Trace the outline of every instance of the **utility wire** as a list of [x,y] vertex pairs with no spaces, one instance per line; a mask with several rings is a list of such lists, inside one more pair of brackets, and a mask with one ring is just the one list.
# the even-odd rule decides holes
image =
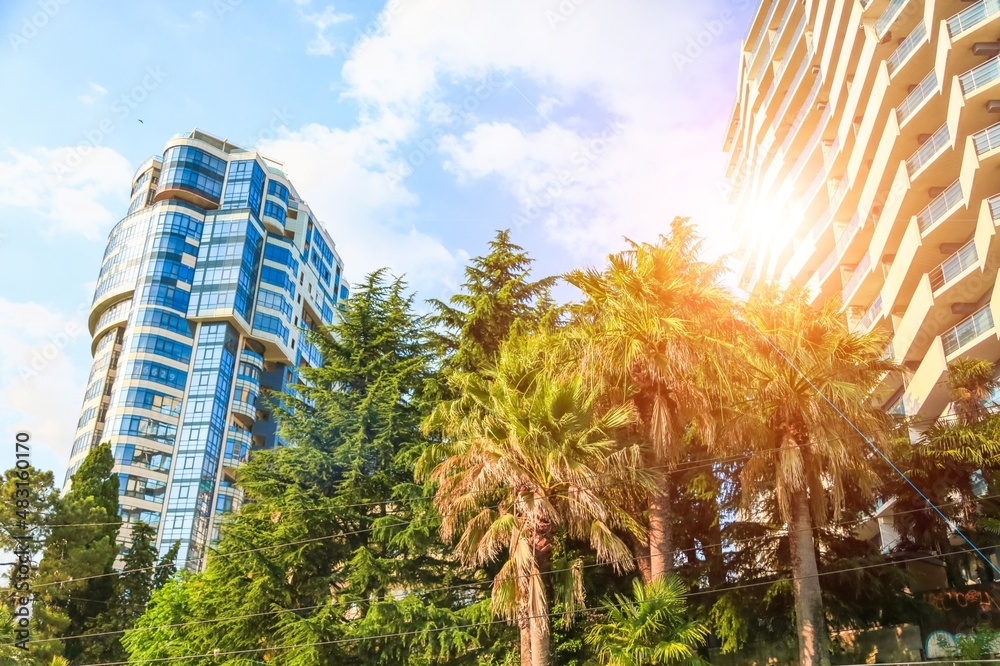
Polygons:
[[756,332],[817,394],[824,401],[837,413],[839,417],[851,427],[879,457],[923,499],[971,548],[1000,577],[1000,567],[993,563],[958,526],[951,522],[944,513],[865,433],[833,402],[826,396],[804,372],[749,319],[741,318],[753,328]]
[[[33,644],[121,634],[127,631],[147,631],[196,625],[209,624],[234,620],[335,607],[365,603],[378,603],[394,597],[390,593],[380,598],[355,600],[320,604],[311,606],[286,608],[243,615],[232,616],[150,627],[133,627],[133,629],[76,635],[58,638],[34,640],[27,643]],[[745,543],[763,540],[775,540],[784,538],[791,534],[853,524],[868,521],[871,517],[862,518],[778,534],[727,540],[723,543],[703,545],[670,551],[666,554],[673,555],[707,550],[739,543]],[[495,582],[495,578],[422,590],[418,594],[429,594],[481,586]],[[932,510],[929,506],[893,513],[893,516]],[[569,572],[574,568],[552,569],[540,575],[548,575]],[[583,564],[582,569],[611,566],[605,563]],[[1000,494],[978,498],[974,501],[983,501],[1000,498]],[[649,555],[633,557],[637,561],[650,558]],[[889,566],[899,562],[880,563],[874,566]],[[515,579],[530,577],[529,574],[509,577]],[[965,503],[958,501],[940,505],[945,506]],[[942,555],[960,554],[966,550]],[[696,591],[688,594],[695,595],[703,592]],[[14,644],[7,644],[0,647],[9,647]],[[765,581],[768,585],[774,581]]]
[[[301,648],[355,643],[378,639],[395,638],[487,626],[509,622],[506,620],[492,620],[448,627],[439,627],[418,631],[410,631],[296,644],[273,646],[265,646],[247,649],[145,659],[132,659],[126,662],[106,662],[81,665],[84,666],[125,666],[138,663],[159,663],[184,659],[225,656]],[[685,598],[771,585],[784,580],[796,580],[815,577],[821,577],[886,566],[895,566],[897,562],[887,562],[823,572],[808,576],[794,576],[731,586],[699,590],[684,594]],[[561,611],[531,616],[525,619],[534,619],[563,615]],[[596,607],[585,607],[577,610],[576,613],[602,610],[607,607],[603,605]],[[933,555],[912,557],[907,561],[912,561],[938,558]],[[975,548],[951,553],[956,554],[975,552]],[[616,606],[620,604],[610,604]]]

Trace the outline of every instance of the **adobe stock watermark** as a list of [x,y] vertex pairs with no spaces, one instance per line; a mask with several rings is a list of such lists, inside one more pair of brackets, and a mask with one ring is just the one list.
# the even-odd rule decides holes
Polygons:
[[589,139],[581,145],[571,159],[571,167],[549,177],[539,192],[526,200],[519,211],[511,215],[511,222],[517,229],[535,221],[547,210],[553,208],[564,195],[571,184],[580,180],[582,174],[594,166],[598,159],[607,151],[613,140],[621,135],[627,127],[624,123],[615,120],[599,135]]
[[217,19],[221,20],[228,14],[234,11],[243,4],[243,0],[213,0],[213,9]]
[[120,122],[130,117],[135,110],[169,77],[160,65],[147,67],[141,82],[127,92],[122,94],[111,103],[111,111],[113,115],[105,117],[94,127],[84,132],[83,142],[74,147],[66,158],[53,166],[54,173],[62,177],[81,165],[85,158],[94,150],[102,146],[110,135],[115,131]]
[[[458,111],[457,115],[451,118],[447,125],[449,129],[457,125],[465,125],[474,120],[476,111],[499,91],[510,84],[502,73],[492,67],[477,83],[466,86],[467,93],[461,102],[453,108]],[[401,182],[430,160],[433,154],[437,152],[441,141],[447,134],[445,127],[436,127],[431,134],[420,139],[407,151],[402,160],[384,174],[391,189],[395,190]]]
[[35,6],[38,10],[23,18],[19,31],[8,33],[8,39],[15,53],[36,36],[59,14],[63,7],[69,4],[70,0],[39,0]]
[[562,24],[571,19],[582,5],[586,4],[587,0],[560,0],[556,8],[546,10],[545,15],[551,30],[554,31]]
[[683,47],[673,52],[673,61],[678,71],[682,71],[701,57],[712,44],[736,24],[736,11],[748,4],[748,0],[737,0],[713,17],[703,21],[698,31],[686,39]]
[[85,327],[80,325],[79,321],[85,321],[88,315],[90,304],[88,299],[79,304],[67,323],[60,329],[48,335],[46,341],[33,349],[30,357],[18,370],[18,378],[21,384],[25,384],[30,380],[38,378],[79,336],[85,332]]
[[402,6],[400,0],[390,0],[380,12],[366,25],[364,29],[358,28],[355,29],[355,49],[362,45],[376,36],[383,33]]

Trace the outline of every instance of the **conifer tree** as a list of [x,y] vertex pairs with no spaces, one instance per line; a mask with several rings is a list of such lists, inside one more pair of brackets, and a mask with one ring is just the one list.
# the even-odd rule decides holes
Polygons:
[[133,627],[138,618],[142,616],[153,593],[166,582],[175,570],[173,563],[179,543],[177,541],[157,566],[156,528],[140,521],[133,526],[129,546],[124,550],[122,572],[114,579],[114,594],[107,608],[94,622],[89,633],[95,634],[95,638],[81,639],[82,644],[81,653],[87,663],[126,661],[128,656],[121,643],[122,634]]
[[520,323],[532,330],[553,308],[549,293],[556,280],[553,276],[531,281],[532,259],[523,248],[510,241],[510,230],[499,230],[489,244],[490,251],[486,255],[472,259],[465,270],[465,279],[460,292],[451,297],[447,303],[436,299],[430,301],[436,312],[428,321],[439,330],[434,338],[445,361],[445,369],[472,372],[482,369],[492,361],[515,325]]
[[[300,368],[301,384],[292,395],[282,396],[282,435],[292,446],[257,453],[240,472],[239,481],[251,501],[223,527],[217,558],[210,556],[206,570],[182,583],[170,582],[156,595],[140,627],[236,616],[250,617],[162,630],[132,632],[124,641],[133,660],[249,649],[241,658],[260,661],[272,646],[296,644],[303,647],[273,652],[281,664],[416,664],[465,655],[478,639],[458,626],[467,623],[469,590],[421,592],[450,585],[448,554],[438,540],[439,520],[426,490],[413,482],[413,464],[425,445],[420,425],[430,409],[424,394],[434,365],[423,322],[412,312],[412,299],[403,282],[377,270],[353,290],[342,317],[328,332],[311,338],[323,354],[322,368]],[[428,630],[426,634],[376,639],[384,634]],[[274,613],[274,608],[304,608],[300,613]],[[345,644],[329,643],[345,638],[365,639]]]
[[[117,538],[120,522],[118,514],[118,477],[112,473],[113,461],[110,444],[102,444],[93,448],[71,479],[71,489],[56,502],[36,579],[33,585],[35,600],[33,607],[34,638],[49,639],[85,633],[91,629],[97,617],[106,611],[114,598],[115,576],[111,575],[118,551]],[[36,643],[31,654],[43,662],[54,656],[65,655],[71,663],[80,663],[79,658],[85,645],[80,641]]]

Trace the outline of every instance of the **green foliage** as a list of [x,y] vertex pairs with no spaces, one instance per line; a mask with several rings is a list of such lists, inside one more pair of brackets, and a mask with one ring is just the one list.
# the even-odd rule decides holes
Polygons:
[[504,562],[494,581],[493,608],[497,614],[511,621],[528,619],[532,632],[549,633],[550,598],[557,597],[566,613],[571,613],[584,602],[579,562],[566,561],[560,568],[573,574],[560,584],[545,577],[553,568],[553,551],[558,539],[567,537],[585,541],[601,561],[613,564],[619,570],[633,567],[630,551],[617,532],[643,533],[641,527],[617,504],[622,485],[637,482],[638,447],[622,446],[608,435],[627,426],[634,417],[630,404],[606,408],[597,406],[601,394],[578,375],[565,373],[562,341],[556,333],[515,334],[502,345],[494,368],[478,373],[457,373],[450,378],[461,398],[440,404],[429,424],[445,433],[445,441],[426,450],[420,466],[439,485],[435,502],[443,517],[442,534],[455,543],[459,557],[469,566],[478,567]]
[[484,256],[473,258],[465,270],[465,279],[460,292],[451,297],[448,303],[436,299],[429,301],[436,311],[428,322],[438,329],[433,338],[448,370],[471,372],[487,367],[515,327],[520,326],[526,330],[533,329],[545,319],[559,316],[552,308],[549,292],[555,281],[553,276],[531,281],[530,274],[533,261],[521,247],[511,242],[509,230],[499,230],[489,244],[490,252]]
[[[33,585],[36,595],[33,609],[34,639],[49,639],[81,634],[92,630],[99,616],[107,611],[115,597],[115,577],[106,575],[113,572],[113,565],[118,552],[117,537],[120,520],[118,516],[118,477],[112,473],[113,459],[109,444],[103,444],[93,448],[72,478],[70,491],[56,501],[38,573]],[[34,645],[30,652],[35,659],[46,660],[63,654],[72,663],[82,663],[85,641],[51,641]]]
[[162,586],[175,573],[174,562],[179,542],[162,558],[157,567],[156,529],[141,521],[133,525],[130,537],[130,546],[124,551],[122,574],[113,578],[114,590],[112,598],[107,607],[92,623],[91,632],[96,636],[80,640],[82,658],[89,663],[127,661],[128,656],[122,641],[123,634],[132,628],[145,611],[153,593]]
[[283,396],[282,435],[294,446],[256,453],[241,471],[239,481],[251,501],[224,525],[217,555],[209,558],[206,571],[168,584],[156,595],[139,626],[210,620],[193,626],[131,633],[125,642],[133,659],[196,653],[248,651],[229,663],[259,662],[266,654],[270,663],[302,666],[324,664],[430,664],[436,659],[454,658],[459,664],[487,632],[462,629],[465,609],[477,588],[433,591],[463,581],[438,536],[440,521],[432,505],[430,490],[414,482],[412,468],[426,443],[419,427],[431,407],[424,393],[433,376],[431,352],[424,325],[414,312],[404,283],[378,270],[354,288],[342,318],[325,335],[312,336],[325,357],[322,368],[303,368],[295,394]]
[[688,664],[708,664],[697,655],[697,648],[704,643],[709,630],[704,623],[687,619],[686,588],[678,577],[656,579],[644,585],[640,580],[634,580],[632,598],[619,595],[602,603],[606,615],[602,622],[593,626],[587,633],[586,642],[595,648],[601,664],[609,666],[660,666]]

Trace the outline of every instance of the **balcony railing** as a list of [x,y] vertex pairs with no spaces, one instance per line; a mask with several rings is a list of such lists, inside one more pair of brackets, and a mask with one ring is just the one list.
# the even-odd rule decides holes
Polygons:
[[932,70],[925,78],[903,101],[896,109],[898,123],[902,125],[909,117],[937,88],[938,84],[936,75],[936,71]]
[[988,200],[991,213],[992,220],[1000,220],[1000,195],[995,195]]
[[838,183],[836,188],[831,198],[831,210],[835,210],[839,205],[848,192],[850,186],[849,175],[845,173]]
[[832,106],[827,103],[823,112],[819,119],[816,127],[813,133],[806,142],[803,150],[790,172],[792,175],[793,180],[797,178],[802,167],[811,155],[814,147],[817,145],[824,130],[832,110]]
[[1000,0],[981,0],[973,5],[959,12],[947,20],[947,26],[950,37],[953,39],[1000,12]]
[[963,195],[960,181],[956,179],[948,188],[932,201],[922,210],[916,215],[919,229],[922,233],[941,220],[950,209],[962,201]]
[[921,168],[927,164],[950,143],[950,133],[946,122],[906,160],[906,166],[908,175],[912,178]]
[[861,280],[868,271],[871,264],[871,259],[870,252],[867,252],[855,268],[853,273],[847,283],[843,288],[842,295],[844,302],[846,302],[859,284]]
[[994,323],[989,303],[979,310],[941,335],[946,356],[950,356],[981,335],[994,328]]
[[[782,151],[785,153],[789,150],[792,140],[796,135],[806,116],[812,108],[813,103],[818,95],[822,82],[822,77],[817,74],[814,84],[801,108],[792,123],[789,130],[784,139],[781,146]],[[812,53],[811,48],[806,58],[807,65]],[[790,173],[795,173],[793,169]],[[780,115],[775,117],[781,117]]]
[[821,165],[816,175],[803,196],[802,201],[807,202],[811,201],[812,199],[823,185],[827,182],[826,167]]
[[855,331],[864,333],[867,332],[876,319],[881,315],[883,305],[881,293],[866,311],[863,317],[859,320],[854,328]]
[[878,38],[882,38],[902,11],[908,0],[892,0],[877,21],[875,27],[875,31]]
[[[812,51],[810,47],[803,58],[803,60],[790,85],[774,118],[783,118],[799,85],[810,67]],[[796,127],[794,122],[789,130],[788,137],[793,133]],[[782,147],[785,146],[783,141]]]
[[921,21],[913,31],[902,41],[894,52],[886,61],[890,77],[907,59],[927,38],[927,32],[925,24]]
[[1000,75],[1000,55],[989,60],[959,76],[959,80],[962,91],[966,97],[981,88],[996,80]]
[[932,291],[936,292],[955,278],[968,268],[976,263],[979,259],[975,243],[973,239],[945,260],[928,274]]
[[772,16],[777,5],[777,3],[771,3],[766,17],[762,25],[762,27],[751,51],[751,56],[748,63],[754,59],[765,37],[769,31],[769,24]]
[[997,123],[973,135],[973,140],[977,154],[983,154],[992,150],[1000,146],[1000,123]]

